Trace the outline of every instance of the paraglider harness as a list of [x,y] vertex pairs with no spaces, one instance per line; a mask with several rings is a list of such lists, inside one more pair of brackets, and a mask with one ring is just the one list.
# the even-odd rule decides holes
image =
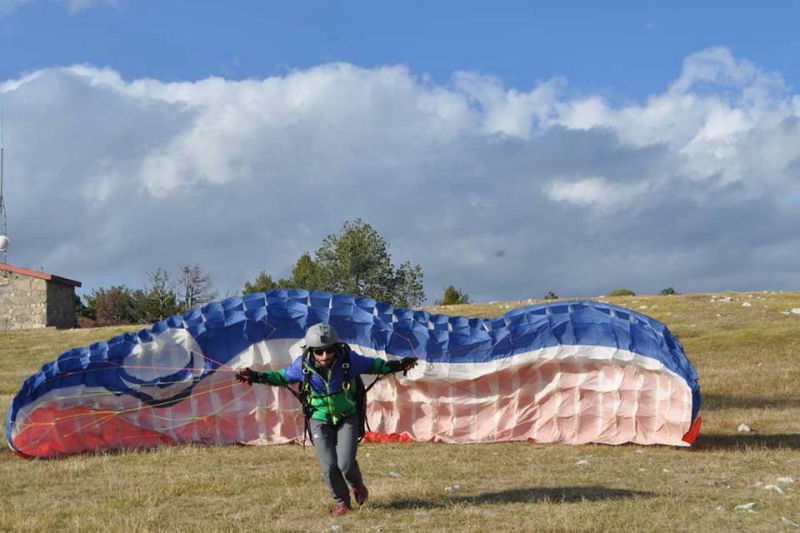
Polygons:
[[[336,355],[340,360],[343,372],[343,379],[342,390],[346,393],[355,384],[354,397],[359,419],[358,442],[362,441],[366,432],[371,430],[366,415],[366,401],[368,391],[379,381],[390,374],[378,375],[369,386],[365,386],[360,374],[352,380],[350,374],[350,347],[344,343],[339,343],[335,345]],[[304,380],[297,391],[288,385],[284,385],[301,402],[304,418],[304,427],[303,446],[307,436],[313,445],[313,437],[310,427],[310,420],[314,411],[311,401],[311,372],[310,367],[314,364],[310,349],[305,349],[302,369]],[[328,415],[328,422],[333,424],[330,413]]]

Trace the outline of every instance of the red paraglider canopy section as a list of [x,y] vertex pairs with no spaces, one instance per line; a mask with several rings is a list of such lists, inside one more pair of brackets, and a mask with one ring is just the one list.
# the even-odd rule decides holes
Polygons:
[[699,434],[700,430],[702,417],[698,416],[692,425],[689,431],[683,436],[682,440],[689,444],[693,444]]

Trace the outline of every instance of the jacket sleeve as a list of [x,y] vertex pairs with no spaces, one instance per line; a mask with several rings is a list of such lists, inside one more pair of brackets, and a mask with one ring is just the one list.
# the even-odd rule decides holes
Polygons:
[[302,366],[302,357],[298,357],[287,367],[281,369],[276,371],[265,371],[260,373],[260,382],[266,383],[270,385],[278,386],[282,386],[301,381],[303,381]]
[[265,371],[261,373],[259,377],[259,381],[271,385],[275,386],[279,386],[288,385],[289,382],[286,377],[286,368],[275,371]]
[[385,359],[379,358],[375,358],[363,356],[355,352],[351,351],[351,363],[359,374],[372,374],[383,375],[391,373],[394,371]]
[[373,371],[370,373],[382,375],[388,374],[394,372],[389,366],[387,361],[383,359],[379,358],[374,358],[374,362]]
[[283,377],[287,383],[295,383],[304,381],[303,368],[303,356],[299,356],[287,367],[281,370],[283,373]]
[[365,374],[376,374],[381,375],[390,373],[387,363],[384,359],[378,358],[367,357],[351,350],[350,355],[351,373],[356,375]]

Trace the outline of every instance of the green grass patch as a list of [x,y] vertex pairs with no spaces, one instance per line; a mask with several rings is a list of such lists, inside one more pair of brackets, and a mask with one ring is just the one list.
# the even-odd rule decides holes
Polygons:
[[[372,496],[364,509],[336,519],[311,446],[229,447],[186,446],[31,461],[20,460],[7,449],[0,451],[0,468],[4,474],[0,490],[0,531],[66,530],[71,531],[327,531],[339,524],[343,531],[678,531],[792,531],[783,518],[800,524],[800,317],[788,311],[800,307],[800,293],[756,293],[608,297],[599,299],[638,311],[664,322],[682,342],[701,379],[703,430],[690,450],[658,446],[569,446],[514,443],[479,445],[412,444],[363,444],[358,457]],[[0,333],[0,412],[5,420],[8,405],[25,378],[67,349],[105,339],[140,326],[67,331],[39,330]],[[429,308],[431,312],[491,317],[537,301],[524,301]],[[734,510],[737,505],[756,502],[755,513]],[[747,423],[754,432],[737,432],[740,423]],[[793,477],[796,483],[777,482],[778,477]]]

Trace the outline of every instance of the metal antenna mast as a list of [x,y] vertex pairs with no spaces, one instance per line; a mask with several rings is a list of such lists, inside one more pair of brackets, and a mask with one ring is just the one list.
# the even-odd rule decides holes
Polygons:
[[3,225],[0,228],[0,252],[3,263],[7,263],[7,251],[9,242],[7,236],[7,216],[4,202],[3,191],[3,167],[4,145],[4,119],[2,98],[0,101],[0,223]]

